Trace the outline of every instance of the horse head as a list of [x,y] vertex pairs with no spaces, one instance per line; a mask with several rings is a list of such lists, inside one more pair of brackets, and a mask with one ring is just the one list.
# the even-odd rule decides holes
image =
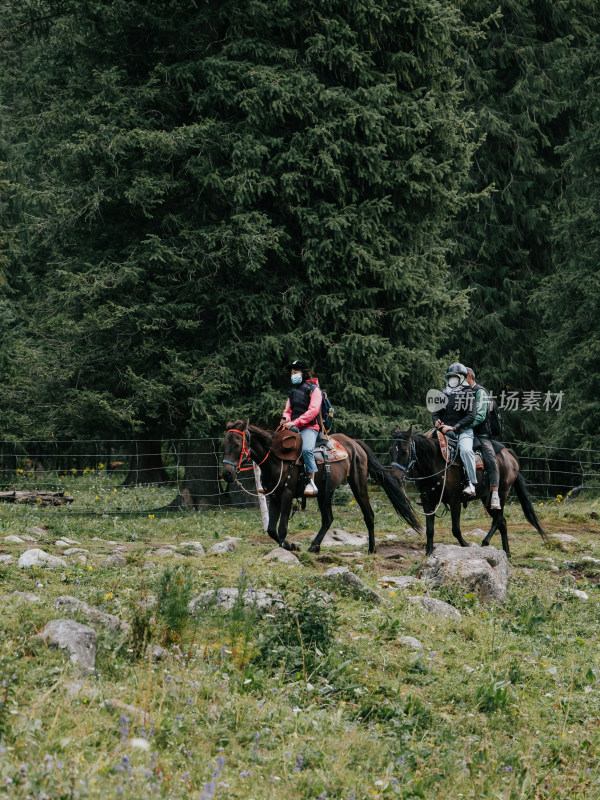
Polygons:
[[407,473],[415,462],[416,458],[412,424],[409,429],[405,431],[401,430],[398,425],[395,430],[393,442],[389,450],[391,458],[392,472],[400,484],[404,483]]
[[229,420],[226,425],[226,433],[222,443],[223,457],[223,467],[220,475],[221,479],[228,483],[232,483],[243,464],[250,459],[249,445],[250,441],[249,420],[243,421],[233,421]]

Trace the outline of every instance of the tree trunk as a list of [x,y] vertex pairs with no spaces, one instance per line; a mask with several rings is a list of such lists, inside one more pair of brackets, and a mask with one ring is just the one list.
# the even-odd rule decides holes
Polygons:
[[[223,491],[219,475],[221,470],[220,455],[215,446],[215,441],[209,438],[189,441],[183,440],[175,443],[175,449],[179,466],[184,468],[184,477],[178,480],[178,495],[168,507],[171,509],[198,510],[232,505],[238,507],[258,505],[256,499],[248,495],[236,484]],[[239,475],[240,482],[250,491],[256,494],[256,489],[252,469]]]
[[162,460],[161,441],[156,439],[136,440],[136,451],[130,463],[129,471],[122,485],[124,486],[157,483],[167,483],[169,479]]

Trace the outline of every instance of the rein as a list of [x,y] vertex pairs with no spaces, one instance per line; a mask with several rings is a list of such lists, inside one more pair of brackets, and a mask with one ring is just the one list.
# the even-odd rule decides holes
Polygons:
[[[232,429],[227,429],[226,433],[236,432],[242,436],[242,446],[238,463],[223,458],[223,463],[231,465],[236,468],[236,472],[247,471],[253,468],[255,462],[253,460],[249,449],[246,443],[246,430]],[[259,466],[265,462],[270,455],[271,451],[267,449],[267,453],[263,459],[256,465]],[[251,465],[246,467],[241,466],[247,460],[253,461]]]
[[[223,463],[231,465],[235,467],[237,473],[254,469],[255,463],[257,467],[263,464],[271,454],[271,450],[269,448],[264,458],[257,464],[253,461],[251,453],[246,443],[246,431],[232,428],[225,431],[227,433],[235,432],[242,436],[242,446],[238,463],[223,458]],[[283,459],[281,463],[279,478],[276,485],[270,492],[262,493],[253,493],[246,489],[240,481],[236,479],[237,483],[244,492],[249,495],[255,497],[266,497],[274,493],[279,486],[283,475]],[[252,462],[250,466],[244,467],[241,465],[248,460]]]
[[417,460],[415,440],[412,438],[408,439],[397,437],[394,441],[400,441],[411,444],[411,459],[406,467],[401,465],[396,462],[391,462],[392,466],[396,466],[405,472],[405,479],[416,481],[430,479],[444,472],[442,488],[439,500],[435,508],[432,512],[419,512],[425,517],[435,515],[438,509],[442,503],[442,499],[444,494],[448,470],[452,466],[452,462],[446,462],[445,467],[441,470],[431,475],[419,477],[412,477],[407,474]]

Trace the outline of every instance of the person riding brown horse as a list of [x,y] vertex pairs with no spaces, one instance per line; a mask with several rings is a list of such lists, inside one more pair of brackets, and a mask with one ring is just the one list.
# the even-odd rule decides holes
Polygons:
[[[264,494],[268,499],[269,513],[267,533],[279,546],[289,550],[299,550],[298,546],[287,541],[288,523],[294,499],[304,496],[304,484],[301,478],[302,465],[298,463],[299,448],[288,461],[284,453],[274,454],[274,433],[239,420],[227,423],[226,434],[222,444],[223,458],[222,479],[231,484],[242,469],[252,469],[252,461],[259,466]],[[332,497],[334,492],[346,479],[361,510],[368,532],[368,553],[375,553],[374,515],[369,499],[367,481],[369,475],[381,485],[397,513],[411,526],[420,529],[420,524],[403,489],[378,460],[366,445],[341,434],[336,434],[332,437],[348,454],[335,461],[327,462],[328,455],[324,452],[322,461],[316,465],[315,482],[318,490],[317,499],[321,516],[321,525],[309,548],[309,552],[319,552],[322,540],[333,522]],[[285,437],[294,435],[286,430]]]
[[462,492],[461,466],[445,460],[437,435],[427,436],[412,432],[412,428],[404,431],[397,427],[390,450],[393,471],[401,486],[406,479],[415,481],[426,518],[426,555],[430,555],[433,550],[435,512],[442,503],[450,507],[453,534],[462,547],[469,546],[462,536],[460,526],[461,504],[479,498],[492,518],[491,528],[482,542],[482,546],[488,546],[495,531],[500,530],[504,552],[510,557],[506,520],[503,511],[510,489],[514,488],[526,518],[546,541],[546,535],[537,518],[526,489],[525,482],[519,471],[519,463],[515,453],[500,443],[494,442],[499,473],[499,485],[500,509],[492,508],[490,502],[491,495],[481,480],[477,484],[476,495],[468,500]]

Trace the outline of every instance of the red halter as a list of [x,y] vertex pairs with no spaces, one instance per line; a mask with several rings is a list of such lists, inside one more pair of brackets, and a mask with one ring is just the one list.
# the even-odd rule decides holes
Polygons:
[[[249,449],[246,444],[246,431],[237,429],[228,429],[226,433],[234,432],[240,434],[242,437],[242,446],[238,463],[233,462],[223,458],[223,463],[227,463],[236,467],[236,471],[247,471],[254,468],[254,461],[251,466],[246,467],[242,467],[242,463],[247,460],[253,460]],[[258,465],[259,466],[266,461],[270,454],[270,449]]]

